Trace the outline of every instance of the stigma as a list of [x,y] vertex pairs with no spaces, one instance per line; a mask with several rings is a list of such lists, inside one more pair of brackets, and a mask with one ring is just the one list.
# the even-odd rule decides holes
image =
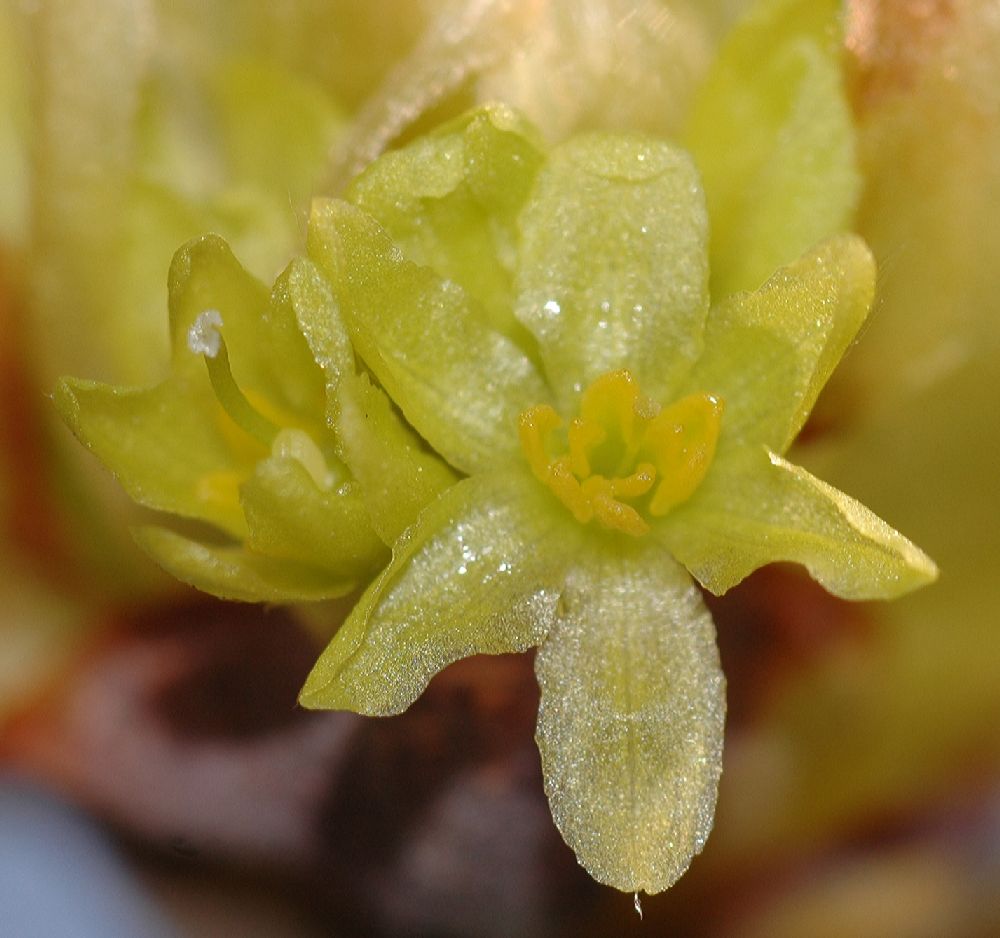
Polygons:
[[595,520],[601,526],[637,537],[649,532],[649,518],[662,517],[691,497],[703,481],[714,458],[725,403],[720,397],[706,393],[692,394],[664,406],[643,396],[630,371],[624,370],[602,374],[581,394],[579,414],[567,422],[548,404],[533,406],[519,416],[519,434],[522,448],[535,478],[547,486],[583,525]]

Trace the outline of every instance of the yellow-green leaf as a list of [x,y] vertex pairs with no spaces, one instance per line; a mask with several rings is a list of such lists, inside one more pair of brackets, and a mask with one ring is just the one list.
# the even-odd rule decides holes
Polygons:
[[686,382],[687,390],[720,395],[725,405],[720,448],[763,443],[781,453],[786,451],[810,413],[818,395],[867,316],[875,291],[875,265],[869,249],[859,237],[845,234],[825,242],[777,273],[755,292],[736,294],[713,308],[706,323],[705,352]]
[[309,347],[312,358],[325,374],[327,387],[335,386],[341,374],[354,370],[354,352],[330,285],[316,265],[306,258],[294,258],[283,277],[284,295],[294,312],[299,331]]
[[333,417],[342,458],[359,484],[360,492],[369,513],[372,525],[384,542],[391,545],[416,518],[424,507],[457,481],[457,476],[443,461],[427,448],[392,408],[389,398],[365,376],[351,373],[343,376],[336,389]]
[[[248,470],[253,457],[265,454],[262,448],[236,428],[201,388],[200,394],[192,394],[186,380],[175,377],[152,389],[127,389],[73,379],[62,379],[53,397],[58,411],[82,443],[109,468],[131,497],[138,503],[154,509],[214,523],[238,538],[245,533],[245,524],[238,500],[238,488],[242,473]],[[247,450],[245,460],[238,457],[226,436],[227,423],[231,434],[242,436]]]
[[235,376],[240,384],[264,391],[268,384],[267,350],[261,347],[263,335],[262,322],[269,298],[267,288],[243,268],[226,242],[216,235],[208,234],[190,241],[177,251],[171,264],[168,279],[170,326],[174,370],[204,370],[204,364],[188,348],[188,332],[195,320],[206,310],[215,309],[221,314]]
[[483,106],[396,151],[385,154],[365,171],[349,190],[348,198],[376,218],[409,260],[433,268],[438,275],[457,283],[482,306],[488,325],[513,338],[523,331],[513,314],[513,269],[517,237],[517,218],[543,158],[538,132],[520,116],[501,104]]
[[273,456],[257,463],[252,476],[241,487],[241,501],[248,527],[248,547],[260,554],[293,561],[326,570],[343,582],[356,581],[374,572],[388,560],[388,551],[373,529],[356,485],[338,482],[331,472],[327,479],[316,480],[303,461],[292,456]]

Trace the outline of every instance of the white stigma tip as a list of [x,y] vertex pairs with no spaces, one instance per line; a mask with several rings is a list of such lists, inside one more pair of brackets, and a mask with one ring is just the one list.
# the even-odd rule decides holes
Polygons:
[[635,891],[634,896],[634,907],[641,921],[643,917],[643,913],[639,895],[639,893]]
[[221,342],[221,335],[219,331],[223,325],[223,320],[220,312],[215,309],[209,309],[200,313],[189,329],[187,335],[187,342],[189,350],[194,354],[203,355],[214,359],[219,353]]

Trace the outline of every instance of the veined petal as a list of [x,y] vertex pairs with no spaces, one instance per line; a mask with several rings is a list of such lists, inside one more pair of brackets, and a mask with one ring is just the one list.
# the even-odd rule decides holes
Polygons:
[[707,392],[721,396],[726,403],[719,448],[760,442],[783,454],[803,425],[819,393],[868,314],[874,294],[875,265],[869,249],[858,236],[844,234],[819,245],[790,266],[778,271],[763,287],[752,293],[738,293],[712,309],[706,325],[705,352],[686,382],[687,390]]
[[422,509],[457,481],[457,476],[440,458],[428,450],[393,410],[387,395],[364,375],[357,375],[351,372],[342,377],[334,393],[331,415],[337,433],[341,456],[357,481],[373,527],[385,543],[391,545],[417,518]]
[[373,216],[410,261],[432,268],[439,276],[456,282],[480,304],[490,327],[515,339],[524,331],[513,315],[513,271],[517,238],[517,218],[543,159],[542,144],[534,127],[504,105],[492,104],[478,108],[404,147],[381,156],[351,186],[347,198]]
[[857,501],[763,448],[752,448],[741,457],[717,462],[693,498],[654,525],[658,537],[703,585],[717,595],[725,592],[760,566],[783,561],[803,564],[814,579],[835,595],[851,600],[892,599],[936,579],[937,567],[923,552]]
[[527,356],[510,340],[485,326],[470,297],[457,284],[440,279],[432,270],[407,261],[372,217],[346,202],[318,199],[314,204],[309,236],[309,253],[331,280],[355,348],[419,433],[454,466],[468,473],[491,470],[498,460],[518,457],[517,427],[518,414],[549,397],[546,387]]
[[203,591],[224,599],[251,602],[307,602],[343,596],[355,589],[358,584],[353,580],[344,580],[326,571],[288,561],[258,555],[242,546],[209,544],[185,536],[163,527],[147,526],[134,529],[132,534],[137,542],[157,564],[177,579]]
[[152,389],[133,390],[73,379],[61,379],[54,396],[56,407],[79,440],[110,470],[133,499],[146,507],[216,524],[234,536],[243,537],[246,529],[237,494],[241,476],[265,450],[233,425],[230,429],[238,442],[247,448],[245,461],[240,459],[224,431],[229,421],[209,396],[207,377],[193,376],[198,391],[192,391],[187,381],[176,376]]
[[580,390],[602,374],[627,367],[653,400],[667,400],[702,349],[702,328],[708,307],[707,217],[697,172],[688,154],[664,143],[637,136],[594,134],[571,139],[553,151],[521,216],[522,237],[517,280],[517,315],[538,339],[547,375],[564,411],[574,411]]
[[711,272],[713,297],[720,299],[738,290],[755,289],[780,265],[790,263],[812,244],[848,227],[860,190],[860,176],[856,165],[853,123],[842,80],[842,0],[765,0],[754,4],[748,16],[732,30],[695,99],[684,139],[702,173],[711,222]]
[[476,654],[523,651],[544,639],[554,612],[566,558],[572,556],[577,529],[532,477],[513,470],[463,479],[428,506],[395,547],[392,562],[367,591],[317,663],[302,692],[300,702],[310,708],[348,709],[363,713],[384,715],[400,712],[416,699],[434,674],[457,659]]
[[535,661],[541,692],[537,736],[546,788],[556,825],[594,879],[625,891],[661,892],[677,880],[703,846],[711,828],[720,772],[725,707],[724,690],[712,620],[690,578],[654,540],[598,548],[578,562],[568,578],[556,620]]
[[341,581],[356,581],[377,570],[389,559],[387,550],[372,528],[364,503],[356,490],[358,486],[342,487],[334,481],[316,480],[303,462],[293,457],[272,457],[258,463],[252,476],[242,485],[240,495],[248,527],[248,547],[263,555],[284,559],[327,570]]

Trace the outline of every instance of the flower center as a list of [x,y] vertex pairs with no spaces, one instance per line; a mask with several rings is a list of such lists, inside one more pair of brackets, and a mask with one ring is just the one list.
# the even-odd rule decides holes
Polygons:
[[686,396],[665,408],[643,396],[634,378],[626,369],[601,375],[583,392],[579,413],[563,431],[564,421],[550,405],[537,405],[519,415],[520,442],[534,475],[557,495],[581,524],[595,519],[606,527],[639,537],[650,529],[643,515],[661,517],[691,497],[703,480],[714,457],[724,405],[720,397],[702,393]]

